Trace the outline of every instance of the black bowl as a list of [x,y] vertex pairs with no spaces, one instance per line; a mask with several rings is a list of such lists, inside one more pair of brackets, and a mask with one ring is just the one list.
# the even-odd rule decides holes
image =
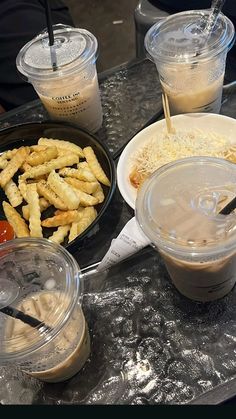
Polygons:
[[[100,219],[108,207],[116,187],[116,171],[114,162],[110,153],[106,146],[100,142],[96,136],[75,125],[64,122],[45,121],[47,122],[36,122],[17,125],[0,131],[0,154],[4,151],[19,147],[23,145],[35,145],[40,137],[44,137],[65,140],[72,142],[82,147],[88,146],[92,146],[93,149],[103,169],[110,180],[112,186],[108,187],[103,185],[103,188],[105,199],[101,204],[96,206],[98,214],[93,223],[78,237],[69,243],[64,243],[65,248],[72,253],[76,251],[80,246],[83,247],[87,238],[92,236],[99,230],[98,225]],[[0,218],[4,220],[5,216],[2,207],[2,201],[6,199],[4,192],[1,188],[0,193],[1,206],[0,204]],[[51,216],[50,208],[44,212],[45,216]],[[52,235],[52,231],[49,227],[47,236]]]

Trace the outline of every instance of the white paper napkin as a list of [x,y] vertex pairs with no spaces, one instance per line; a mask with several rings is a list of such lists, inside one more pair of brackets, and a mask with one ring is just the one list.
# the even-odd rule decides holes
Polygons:
[[112,240],[111,245],[108,251],[102,260],[97,268],[97,271],[103,271],[109,268],[113,265],[121,261],[134,254],[151,243],[149,239],[144,235],[137,222],[135,216],[130,220],[129,220],[120,233],[117,238]]

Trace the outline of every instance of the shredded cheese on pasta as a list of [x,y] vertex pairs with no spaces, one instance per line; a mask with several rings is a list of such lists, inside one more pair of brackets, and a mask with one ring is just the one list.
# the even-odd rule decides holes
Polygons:
[[231,143],[230,140],[223,136],[215,133],[205,133],[195,130],[197,131],[187,132],[179,131],[174,134],[161,133],[160,135],[151,138],[147,144],[133,156],[133,165],[132,169],[147,176],[163,165],[178,159],[193,156],[206,156],[226,158],[230,160],[235,160],[230,158],[232,153],[236,159],[236,146]]

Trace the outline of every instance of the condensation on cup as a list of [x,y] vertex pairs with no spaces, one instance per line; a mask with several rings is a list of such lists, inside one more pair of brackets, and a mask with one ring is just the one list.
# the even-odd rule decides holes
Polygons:
[[193,157],[179,160],[168,164],[159,169],[148,179],[144,183],[138,193],[136,204],[136,216],[139,224],[145,234],[150,240],[155,248],[160,252],[173,283],[180,293],[191,299],[204,302],[216,300],[225,296],[232,290],[236,281],[236,214],[223,215],[219,214],[222,208],[236,196],[236,165],[223,159],[206,157]]
[[208,35],[204,29],[210,13],[210,9],[204,10],[195,10],[178,13],[170,16],[155,24],[150,28],[145,37],[145,46],[148,56],[156,65],[163,91],[167,94],[172,115],[183,113],[196,112],[202,112],[219,113],[221,107],[222,93],[227,53],[233,45],[235,38],[235,31],[233,23],[223,14],[220,14],[212,31]]
[[0,364],[15,366],[24,372],[40,380],[48,382],[60,382],[68,379],[77,373],[84,365],[90,354],[90,339],[87,324],[81,306],[82,295],[81,291],[80,270],[75,260],[64,248],[45,239],[22,238],[7,242],[1,246],[0,253],[0,308],[10,307],[27,315],[39,322],[39,325],[29,324],[19,319],[8,315],[0,311]]
[[91,132],[95,132],[101,127],[103,118],[101,101],[98,82],[96,64],[98,45],[97,40],[93,34],[84,29],[74,28],[60,24],[54,26],[54,46],[50,49],[49,44],[48,34],[44,31],[24,46],[20,51],[16,59],[17,68],[27,79],[33,86],[49,114],[52,119],[65,121],[74,123]]

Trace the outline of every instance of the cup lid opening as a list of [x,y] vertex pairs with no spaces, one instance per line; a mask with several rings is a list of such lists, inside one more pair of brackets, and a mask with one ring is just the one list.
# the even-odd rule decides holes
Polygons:
[[149,56],[154,62],[179,63],[196,63],[196,61],[201,61],[208,60],[226,50],[229,50],[233,45],[235,38],[235,31],[233,23],[224,14],[220,13],[214,28],[209,37],[206,38],[204,31],[206,21],[210,13],[210,9],[203,10],[194,10],[182,12],[171,15],[162,21],[155,24],[149,29],[145,37],[145,47]]
[[144,182],[138,194],[136,202],[136,216],[141,227],[146,235],[156,247],[182,256],[200,258],[204,255],[215,255],[236,248],[236,214],[232,213],[226,216],[218,214],[221,208],[236,195],[236,168],[235,164],[219,158],[207,157],[189,157],[164,165]]
[[[22,358],[33,352],[54,338],[68,320],[73,309],[79,302],[81,292],[79,267],[73,257],[61,246],[53,243],[46,239],[23,238],[9,241],[1,245],[0,252],[0,318],[1,322],[0,331],[0,357],[2,362]],[[10,308],[14,310],[39,321],[39,326],[33,327],[32,323],[23,321],[18,317],[7,315],[3,309]]]
[[48,34],[45,30],[25,45],[19,52],[16,59],[17,70],[29,79],[36,80],[55,79],[59,77],[69,75],[84,68],[88,63],[97,61],[97,51],[98,47],[97,40],[94,35],[85,29],[75,28],[68,26],[59,24],[53,26],[54,30],[54,41],[53,50],[56,58],[57,70],[53,70],[52,65]]

